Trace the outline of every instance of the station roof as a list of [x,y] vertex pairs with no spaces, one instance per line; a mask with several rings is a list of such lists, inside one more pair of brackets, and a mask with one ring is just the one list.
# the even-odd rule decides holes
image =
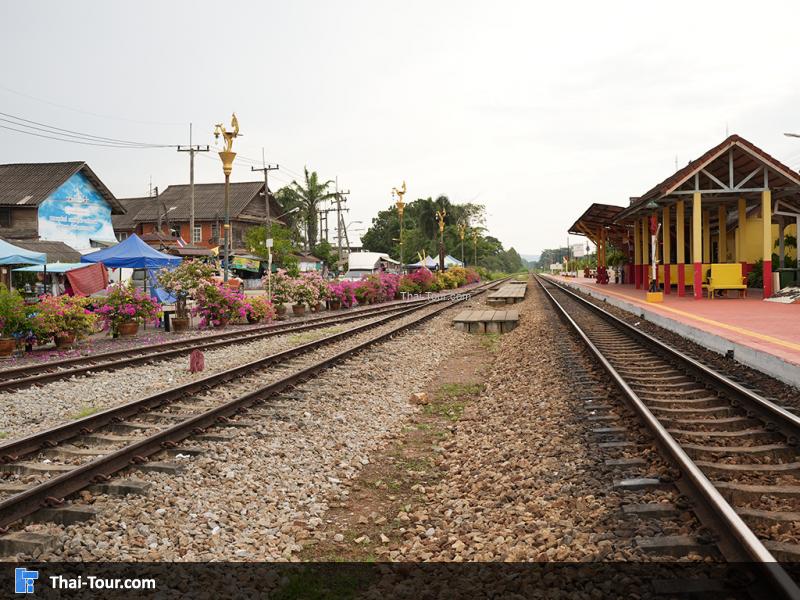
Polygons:
[[599,230],[605,227],[608,241],[614,245],[619,246],[623,243],[628,234],[628,228],[616,222],[618,215],[626,209],[621,206],[597,203],[593,203],[576,221],[569,229],[569,234],[583,235],[589,237],[596,245],[599,241]]
[[773,190],[773,199],[793,203],[800,203],[800,175],[795,171],[739,135],[734,134],[689,163],[637,198],[616,217],[617,222],[632,218],[647,210],[646,205],[652,200],[665,207],[681,199],[690,200],[694,192],[701,192],[704,199],[726,200],[732,202],[741,197],[748,199],[758,198],[765,189]]

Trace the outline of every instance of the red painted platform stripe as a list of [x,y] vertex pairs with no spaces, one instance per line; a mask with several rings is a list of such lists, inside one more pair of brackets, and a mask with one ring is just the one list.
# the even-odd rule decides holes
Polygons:
[[636,290],[641,288],[641,265],[635,263],[634,268],[634,280]]
[[685,264],[680,262],[677,266],[678,286],[678,297],[685,297]]
[[702,298],[702,263],[698,262],[693,263],[694,268],[693,289],[694,298],[698,300]]

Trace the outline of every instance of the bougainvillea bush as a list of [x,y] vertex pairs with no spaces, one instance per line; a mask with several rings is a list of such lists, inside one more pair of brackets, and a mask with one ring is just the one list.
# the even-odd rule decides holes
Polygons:
[[239,318],[243,319],[247,317],[246,299],[243,292],[231,289],[223,285],[214,283],[207,283],[198,287],[194,293],[196,303],[192,310],[192,314],[201,316],[198,324],[199,328],[223,326],[232,319]]
[[276,306],[282,306],[291,301],[291,296],[294,279],[288,275],[287,271],[283,269],[278,269],[276,273],[272,274],[271,278],[264,276],[262,280],[265,289],[268,289],[269,279],[271,279],[272,303]]
[[31,330],[38,343],[45,343],[57,336],[75,334],[76,339],[80,339],[94,332],[99,317],[87,308],[87,299],[67,296],[52,296],[46,295],[40,297],[40,301],[31,316],[32,325]]
[[290,298],[293,302],[299,305],[304,305],[315,306],[320,300],[319,294],[320,294],[319,288],[313,277],[306,277],[307,273],[303,273],[292,281],[291,287]]
[[342,307],[349,308],[355,306],[357,302],[355,291],[358,282],[346,281],[335,281],[328,283],[329,297],[339,301]]
[[156,298],[150,296],[134,286],[132,281],[127,283],[122,282],[108,287],[106,296],[100,305],[96,307],[95,312],[103,325],[103,328],[114,334],[118,334],[120,324],[127,322],[152,321],[156,320],[160,311],[160,306]]
[[184,260],[180,265],[171,270],[165,268],[160,271],[157,278],[159,286],[176,298],[176,318],[188,318],[187,300],[193,297],[198,287],[209,282],[214,274],[214,269],[211,265],[195,260]]
[[276,314],[273,305],[265,295],[252,297],[248,299],[245,304],[246,318],[252,322],[268,322],[273,320]]
[[400,281],[400,276],[395,274],[383,273],[379,273],[366,276],[357,282],[355,293],[357,300],[361,303],[373,304],[395,299],[397,295]]
[[300,282],[313,288],[314,288],[316,300],[315,304],[329,299],[329,289],[327,284],[319,272],[315,271],[308,271],[300,274],[298,278]]
[[407,276],[411,282],[418,286],[418,292],[424,292],[430,291],[435,282],[435,275],[427,268],[423,267],[415,271]]

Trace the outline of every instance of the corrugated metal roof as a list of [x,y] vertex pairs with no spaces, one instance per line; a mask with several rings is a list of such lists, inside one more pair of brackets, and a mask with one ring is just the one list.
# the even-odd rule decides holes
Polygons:
[[14,244],[25,249],[37,252],[42,252],[46,253],[48,262],[77,263],[81,262],[81,253],[64,243],[59,241],[37,240],[14,240]]
[[[191,197],[189,184],[168,186],[159,196],[157,203],[148,204],[142,207],[132,219],[136,222],[149,222],[156,221],[162,204],[169,210],[169,220],[174,221],[189,221]],[[210,220],[219,219],[224,216],[224,183],[195,184],[195,220]],[[258,196],[264,186],[263,182],[230,183],[230,213],[232,218],[236,218],[251,201]]]
[[21,163],[0,165],[0,206],[37,206],[60,186],[77,172],[81,171],[95,187],[104,199],[111,205],[113,214],[124,214],[124,208],[105,185],[88,166],[85,162],[60,162],[58,163]]
[[124,198],[118,199],[120,203],[124,208],[126,213],[112,216],[112,222],[114,230],[134,230],[136,224],[134,220],[137,214],[145,205],[149,201],[155,201],[153,197],[148,196],[146,197],[140,197]]

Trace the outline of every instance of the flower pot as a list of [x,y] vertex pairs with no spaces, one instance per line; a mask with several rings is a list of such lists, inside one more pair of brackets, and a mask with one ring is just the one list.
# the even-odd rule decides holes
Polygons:
[[293,312],[295,316],[303,316],[305,313],[305,305],[303,304],[294,304],[292,307]]
[[318,312],[319,312],[322,310],[323,306],[321,302],[318,302],[315,307],[315,311]]
[[215,326],[218,328],[222,328],[226,327],[229,322],[229,318],[220,318],[218,323],[219,324]]
[[0,357],[8,357],[12,356],[16,347],[16,340],[12,338],[0,338]]
[[330,310],[339,310],[341,307],[341,302],[338,300],[330,300],[329,303]]
[[275,307],[276,309],[276,314],[279,316],[283,316],[287,313],[287,308],[284,304],[280,304]]
[[176,333],[186,332],[189,327],[189,318],[185,317],[183,318],[175,317],[170,320],[171,329]]
[[130,336],[134,336],[138,331],[139,323],[135,321],[127,321],[129,322],[124,322],[119,325],[119,335],[123,337]]
[[71,347],[75,343],[76,337],[76,332],[65,332],[63,333],[59,333],[55,335],[55,341],[56,347],[61,349]]

